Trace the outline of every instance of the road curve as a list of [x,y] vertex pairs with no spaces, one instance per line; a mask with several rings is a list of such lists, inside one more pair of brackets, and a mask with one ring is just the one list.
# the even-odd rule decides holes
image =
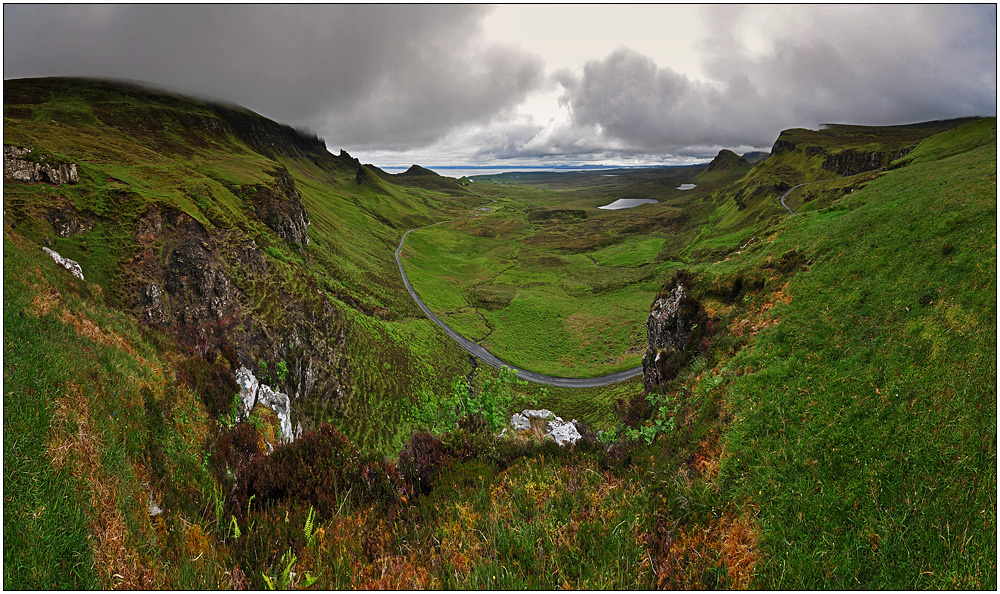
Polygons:
[[413,299],[429,318],[466,351],[491,366],[499,369],[505,366],[513,370],[519,378],[535,383],[552,386],[578,388],[599,387],[627,380],[642,374],[642,366],[607,375],[590,378],[568,378],[544,375],[522,369],[501,360],[480,345],[469,340],[457,333],[434,314],[419,297],[409,281],[402,264],[400,254],[406,238],[411,232],[440,224],[443,221],[426,226],[412,229],[405,232],[395,252],[395,258],[404,284]]
[[878,169],[872,169],[874,170],[869,170],[850,175],[841,176],[819,180],[815,180],[810,182],[805,182],[794,186],[785,192],[780,199],[781,205],[787,210],[790,215],[795,213],[789,208],[785,202],[785,198],[794,190],[799,187],[813,183],[817,183],[861,175],[865,173],[869,173]]

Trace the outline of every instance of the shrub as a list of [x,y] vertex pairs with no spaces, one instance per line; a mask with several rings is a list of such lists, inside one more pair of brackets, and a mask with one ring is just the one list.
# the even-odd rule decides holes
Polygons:
[[295,442],[278,447],[270,456],[255,459],[239,472],[239,478],[233,493],[231,508],[238,514],[245,515],[251,496],[260,504],[288,499],[312,504],[321,515],[330,516],[345,502],[381,502],[388,505],[396,502],[410,491],[393,465],[359,452],[347,437],[329,425],[324,425],[319,430],[308,433]]
[[210,452],[209,465],[216,479],[221,482],[227,475],[227,469],[236,473],[238,469],[247,467],[254,458],[266,455],[266,447],[249,422],[241,422],[228,429],[224,430],[216,437],[214,442],[207,445],[206,450]]
[[441,441],[425,431],[412,434],[409,441],[404,446],[399,455],[397,466],[399,472],[415,491],[425,494],[429,493],[440,468],[448,460]]

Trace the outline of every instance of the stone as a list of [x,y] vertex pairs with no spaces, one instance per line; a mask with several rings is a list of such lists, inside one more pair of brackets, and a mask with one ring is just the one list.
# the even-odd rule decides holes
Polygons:
[[[524,410],[520,413],[513,414],[511,418],[511,428],[516,431],[527,431],[532,430],[532,421],[537,422],[536,434],[540,437],[550,437],[560,446],[575,444],[582,436],[577,429],[575,420],[567,422],[546,408],[539,410]],[[540,430],[544,426],[544,433]]]
[[517,431],[525,431],[530,430],[531,426],[528,418],[519,413],[514,413],[511,418],[511,428]]
[[41,248],[49,254],[56,263],[64,267],[80,280],[84,280],[84,277],[81,266],[75,261],[63,257],[56,252],[46,247]]
[[[274,390],[269,386],[260,383],[254,375],[248,368],[242,366],[235,372],[235,377],[240,389],[240,398],[244,408],[243,418],[247,417],[254,406],[259,403],[272,409],[278,417],[282,436],[282,441],[288,443],[294,441],[296,437],[291,421],[290,399],[288,395]],[[301,424],[297,432],[301,435]]]
[[563,446],[567,444],[573,445],[582,437],[577,428],[575,419],[570,422],[556,422],[550,421],[548,424],[548,429],[547,433],[558,445]]
[[523,410],[521,414],[528,419],[535,418],[546,420],[556,420],[563,421],[553,413],[547,409],[542,409],[540,410]]

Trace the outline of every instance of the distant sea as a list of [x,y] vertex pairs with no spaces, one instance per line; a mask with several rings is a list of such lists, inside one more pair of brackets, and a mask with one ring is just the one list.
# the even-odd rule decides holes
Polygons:
[[[630,166],[618,166],[593,165],[589,166],[551,166],[547,167],[539,166],[502,167],[488,166],[424,166],[425,168],[447,177],[460,178],[464,176],[493,175],[512,172],[569,172],[592,171],[619,169],[636,169],[656,167],[664,167],[668,165]],[[391,174],[404,173],[410,166],[406,167],[379,167],[384,171]]]

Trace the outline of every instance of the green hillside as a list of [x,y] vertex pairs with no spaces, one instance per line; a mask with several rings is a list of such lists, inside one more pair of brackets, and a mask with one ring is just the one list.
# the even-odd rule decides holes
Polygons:
[[[396,176],[327,150],[324,141],[245,110],[123,84],[80,79],[4,81],[4,589],[348,589],[695,589],[996,589],[996,470],[996,119],[972,119],[889,127],[833,126],[781,132],[769,158],[752,165],[725,150],[717,166],[460,181],[418,167]],[[655,301],[685,291],[678,313],[683,345],[665,351],[662,380],[644,390],[642,377],[598,389],[543,388],[477,363],[427,319],[404,288],[392,254],[406,230],[433,224],[408,236],[402,255],[407,274],[426,302],[455,328],[521,365],[582,376],[638,365],[652,340],[643,326]],[[581,441],[563,448],[533,431],[504,430],[513,411],[543,407],[580,422]],[[289,398],[294,442],[282,443],[283,420],[263,389],[248,412],[238,394],[247,373]],[[658,202],[617,212],[597,208],[628,196]],[[43,246],[79,263],[84,280],[54,262]],[[790,193],[791,216],[777,201],[794,184],[830,178]]]
[[727,149],[723,149],[709,164],[706,168],[692,179],[698,183],[705,183],[727,178],[736,178],[741,177],[751,169],[752,165],[746,159]]

